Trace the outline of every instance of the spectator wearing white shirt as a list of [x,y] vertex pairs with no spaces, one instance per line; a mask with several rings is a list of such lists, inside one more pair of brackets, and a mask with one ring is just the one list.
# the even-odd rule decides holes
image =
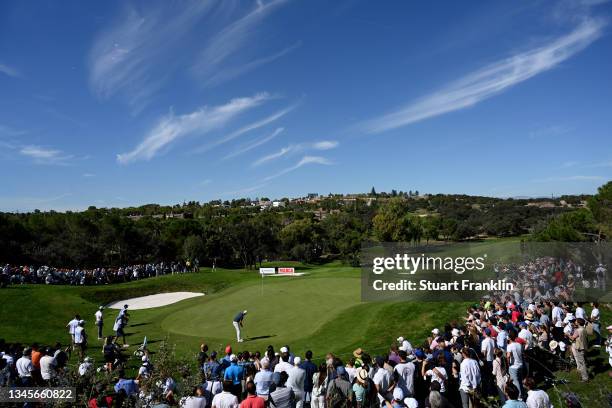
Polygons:
[[481,345],[481,351],[482,359],[484,364],[482,373],[484,390],[490,395],[495,395],[495,387],[493,379],[493,362],[495,358],[494,352],[496,343],[491,336],[491,331],[488,327],[483,330],[483,339]]
[[180,405],[181,408],[205,408],[207,404],[207,401],[205,397],[205,392],[202,386],[196,386],[193,391],[191,395],[181,400]]
[[31,360],[31,349],[27,348],[29,349],[24,349],[22,357],[17,360],[16,365],[16,370],[22,387],[27,387],[33,385],[32,373],[35,369],[35,368]]
[[80,376],[85,376],[91,372],[92,372],[93,366],[92,359],[89,357],[85,357],[84,361],[79,366],[78,371]]
[[394,370],[397,374],[398,380],[397,386],[403,390],[405,397],[410,397],[414,395],[414,379],[416,367],[415,367],[414,363],[407,361],[407,354],[405,350],[400,350],[398,354],[400,358],[400,363],[395,366]]
[[98,340],[102,340],[103,338],[103,315],[102,311],[104,306],[100,306],[98,310],[96,311],[95,316],[95,324],[97,327]]
[[542,390],[536,388],[535,380],[531,377],[526,377],[523,383],[527,391],[527,395],[526,404],[528,408],[551,408],[553,407],[546,392]]
[[593,302],[592,305],[593,308],[590,315],[590,321],[593,327],[593,331],[596,337],[594,343],[593,347],[600,348],[601,346],[601,339],[602,341],[601,330],[600,315],[599,306],[597,302]]
[[68,330],[71,337],[71,343],[74,344],[74,333],[76,329],[78,326],[80,319],[81,321],[80,315],[76,314],[74,318],[70,321],[68,323],[66,326],[69,330]]
[[81,360],[84,358],[85,350],[86,352],[87,336],[84,327],[84,321],[80,320],[77,327],[74,332],[74,344],[77,351]]
[[234,395],[231,392],[233,384],[232,381],[227,381],[223,381],[223,391],[213,397],[212,404],[212,408],[238,408],[238,398]]
[[301,361],[300,357],[295,356],[294,359],[294,366],[287,371],[288,376],[287,385],[293,392],[295,396],[295,408],[302,408],[304,404],[304,383],[306,374],[305,370],[299,367]]
[[373,381],[376,387],[378,393],[378,397],[382,405],[385,400],[389,400],[391,397],[388,389],[391,380],[391,376],[388,370],[385,367],[384,369],[385,361],[384,357],[376,357],[376,367],[374,372]]
[[512,330],[509,334],[509,342],[507,348],[508,371],[513,383],[519,391],[519,396],[522,400],[523,393],[522,382],[523,360],[523,350],[521,344],[516,341],[517,336],[515,331]]
[[40,360],[40,368],[41,376],[46,385],[52,385],[53,380],[56,376],[57,363],[50,348],[46,348],[41,351],[43,355]]
[[459,389],[463,408],[471,408],[470,399],[472,399],[473,393],[479,386],[481,379],[480,368],[478,363],[473,359],[471,357],[469,348],[465,347],[462,350],[462,355],[463,359],[460,365],[460,384]]

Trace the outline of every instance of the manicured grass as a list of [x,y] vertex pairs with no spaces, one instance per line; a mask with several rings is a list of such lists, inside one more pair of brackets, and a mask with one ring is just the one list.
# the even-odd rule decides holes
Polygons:
[[[153,353],[165,338],[174,345],[178,358],[193,358],[204,341],[214,350],[221,351],[227,343],[238,350],[263,351],[269,343],[277,349],[288,343],[298,355],[310,349],[318,361],[327,352],[332,351],[347,360],[355,348],[361,347],[373,355],[386,353],[391,343],[400,335],[409,338],[415,346],[424,341],[432,328],[463,317],[469,303],[437,302],[382,302],[362,303],[360,299],[360,270],[334,263],[323,266],[292,264],[307,275],[300,277],[267,277],[262,281],[257,271],[203,269],[200,273],[159,277],[130,283],[100,287],[81,287],[34,285],[13,286],[0,290],[0,336],[8,342],[38,343],[49,344],[59,341],[65,344],[70,340],[65,325],[78,312],[88,323],[86,327],[90,336],[90,356],[101,362],[100,344],[95,338],[93,315],[99,305],[128,298],[164,292],[187,291],[205,292],[206,296],[189,299],[165,307],[131,311],[130,326],[126,329],[132,352],[146,335]],[[607,407],[606,393],[612,384],[606,373],[607,356],[596,370],[596,378],[588,385],[579,382],[575,372],[556,374],[570,379],[570,384],[559,386],[560,391],[570,390],[579,394],[586,407]],[[237,346],[231,319],[241,309],[250,310],[245,322],[246,342]],[[105,334],[111,334],[112,322],[118,311],[107,309],[105,313]],[[499,250],[489,240],[475,245],[478,251],[492,253]],[[612,316],[609,309],[602,307],[602,323],[605,328]],[[559,405],[557,393],[550,389],[553,404]]]

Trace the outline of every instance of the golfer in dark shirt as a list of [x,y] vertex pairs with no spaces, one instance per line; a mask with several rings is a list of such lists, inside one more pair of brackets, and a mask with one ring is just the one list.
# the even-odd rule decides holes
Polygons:
[[243,327],[243,322],[244,318],[247,313],[247,310],[245,310],[240,312],[235,316],[233,320],[233,324],[235,328],[238,342],[242,342],[244,341],[241,336],[241,327]]

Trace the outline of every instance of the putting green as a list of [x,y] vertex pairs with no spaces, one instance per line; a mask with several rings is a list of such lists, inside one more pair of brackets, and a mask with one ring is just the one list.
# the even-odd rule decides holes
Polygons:
[[320,277],[309,275],[303,277],[271,278],[265,279],[263,285],[255,284],[224,293],[212,298],[203,297],[194,305],[190,302],[189,306],[165,318],[162,323],[162,328],[166,331],[182,335],[202,337],[213,343],[216,339],[220,342],[235,338],[235,331],[231,322],[237,312],[244,309],[248,310],[243,336],[247,339],[267,341],[272,341],[277,344],[288,342],[312,335],[327,322],[335,318],[343,311],[360,303],[359,277]]

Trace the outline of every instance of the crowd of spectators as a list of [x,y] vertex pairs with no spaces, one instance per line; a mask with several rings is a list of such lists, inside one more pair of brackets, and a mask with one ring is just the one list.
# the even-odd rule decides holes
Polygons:
[[589,268],[569,260],[552,257],[539,257],[528,261],[510,264],[499,264],[494,266],[494,270],[498,279],[505,279],[515,284],[515,292],[523,299],[538,302],[554,298],[563,301],[573,301],[576,291],[581,291],[595,289],[606,291],[607,270],[604,265],[600,263]]
[[11,284],[26,284],[89,285],[102,285],[125,282],[170,274],[184,273],[197,271],[199,267],[197,259],[195,262],[165,262],[131,265],[114,268],[110,267],[86,268],[56,268],[48,266],[18,266],[6,265],[0,269],[0,282],[5,286]]

